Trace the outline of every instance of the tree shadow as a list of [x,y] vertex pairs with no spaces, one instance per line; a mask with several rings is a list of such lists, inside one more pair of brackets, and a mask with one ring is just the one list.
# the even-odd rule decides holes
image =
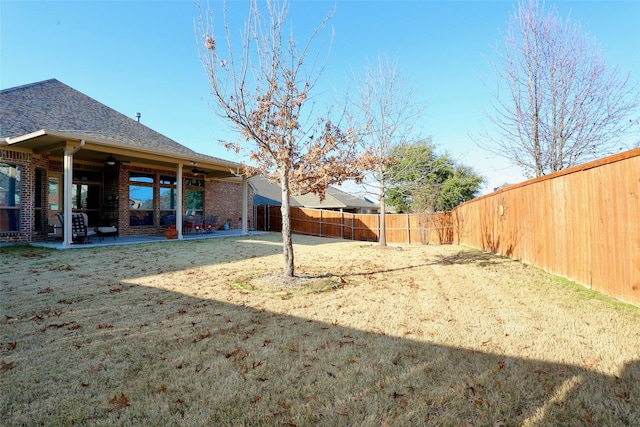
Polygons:
[[[9,354],[15,367],[0,377],[4,396],[0,398],[0,420],[9,425],[65,424],[224,425],[451,425],[633,425],[640,419],[640,359],[626,363],[619,376],[608,376],[584,366],[515,357],[497,352],[449,346],[417,331],[428,327],[426,321],[417,321],[410,331],[396,331],[396,336],[341,324],[350,318],[326,322],[237,303],[201,298],[124,281],[117,292],[105,288],[105,294],[76,301],[59,314],[43,314],[39,320],[26,320],[20,332],[9,321],[1,325],[7,340],[20,342]],[[46,412],[28,409],[47,407]]]
[[[265,257],[282,254],[282,245],[279,234],[263,234],[259,235],[210,239],[174,241],[169,244],[165,242],[136,244],[118,246],[90,247],[64,251],[27,246],[16,246],[0,247],[0,257],[11,263],[13,258],[22,263],[25,259],[32,259],[39,268],[35,268],[30,273],[37,277],[39,269],[43,266],[50,270],[62,268],[70,271],[85,268],[90,264],[94,275],[99,278],[114,279],[124,271],[129,278],[144,276],[154,272],[160,274],[207,266],[213,266],[252,258]],[[134,273],[140,266],[143,262],[147,267],[138,274]],[[115,258],[115,262],[108,264],[103,261],[107,258]],[[176,257],[175,253],[187,253],[189,257]],[[184,262],[179,262],[179,258],[184,258]],[[312,244],[319,244],[322,242],[312,242]],[[215,251],[218,255],[212,256]]]
[[453,232],[454,236],[453,240],[459,243],[462,241],[468,241],[475,242],[474,245],[485,251],[510,257],[514,257],[518,249],[521,239],[520,233],[513,225],[509,223],[509,216],[506,212],[505,207],[502,205],[496,208],[499,212],[494,212],[487,210],[481,215],[478,216],[479,220],[479,224],[471,224],[462,209],[454,209],[452,216]]
[[[318,279],[329,277],[364,277],[376,274],[390,273],[418,269],[434,265],[475,265],[481,267],[493,266],[508,263],[519,262],[512,259],[494,254],[495,253],[485,252],[474,249],[461,248],[461,250],[452,254],[433,254],[429,255],[428,262],[400,267],[379,268],[371,270],[341,274],[326,273],[315,275],[296,275],[302,278]],[[389,246],[380,248],[373,246],[381,250],[395,250],[393,246]]]
[[430,264],[451,265],[464,265],[462,264],[476,265],[483,267],[491,265],[495,265],[512,262],[516,262],[514,260],[494,254],[495,253],[485,252],[473,249],[474,250],[460,250],[458,253],[443,255],[438,254],[433,256],[433,262]]
[[513,228],[513,224],[508,224],[509,216],[506,212],[506,208],[501,204],[497,213],[488,211],[483,214],[480,220],[480,225],[482,232],[481,238],[482,240],[482,249],[509,257],[513,257],[514,253],[520,242],[520,236],[517,229]]

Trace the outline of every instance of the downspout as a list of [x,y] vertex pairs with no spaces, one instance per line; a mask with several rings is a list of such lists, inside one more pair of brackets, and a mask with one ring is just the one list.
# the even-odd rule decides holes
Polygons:
[[64,157],[63,162],[64,166],[63,173],[63,182],[64,186],[63,197],[63,216],[64,220],[63,235],[63,247],[69,247],[72,242],[72,201],[71,196],[72,192],[73,170],[73,157],[85,144],[85,140],[81,140],[79,145],[72,149],[66,148],[64,150]]

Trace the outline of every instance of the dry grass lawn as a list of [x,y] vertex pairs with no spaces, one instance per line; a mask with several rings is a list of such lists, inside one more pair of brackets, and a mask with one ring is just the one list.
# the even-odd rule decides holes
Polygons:
[[278,275],[283,267],[279,234],[260,236],[56,251],[32,248],[0,248],[0,425],[183,426],[244,425],[295,426],[391,426],[430,425],[447,426],[640,425],[640,309],[621,304],[515,261],[456,246],[405,246],[386,249],[354,242],[294,236],[297,272],[304,280],[282,282]]

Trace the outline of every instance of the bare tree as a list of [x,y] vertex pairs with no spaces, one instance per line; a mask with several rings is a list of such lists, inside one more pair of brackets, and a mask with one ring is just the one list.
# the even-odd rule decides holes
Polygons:
[[294,257],[289,213],[291,193],[305,194],[310,192],[322,195],[328,185],[339,184],[345,179],[359,176],[356,140],[356,133],[350,130],[344,132],[330,120],[330,112],[314,117],[310,94],[324,68],[326,60],[318,66],[313,57],[312,68],[305,67],[314,40],[331,17],[331,13],[324,18],[305,44],[299,47],[291,32],[288,39],[284,40],[283,28],[287,23],[288,6],[286,1],[281,2],[268,0],[263,3],[267,14],[262,16],[257,0],[252,0],[240,41],[233,40],[225,3],[223,49],[219,49],[219,38],[215,31],[212,12],[201,13],[197,30],[204,38],[200,51],[200,57],[208,78],[217,112],[240,132],[241,139],[249,143],[250,148],[238,143],[224,143],[229,148],[247,151],[251,166],[246,168],[250,174],[267,174],[281,186],[282,202],[281,207],[284,262],[284,275],[294,277]]
[[527,175],[539,176],[566,168],[593,158],[612,153],[631,129],[632,115],[639,104],[637,85],[630,82],[630,75],[622,73],[618,67],[610,68],[592,39],[576,24],[560,18],[553,7],[546,11],[544,5],[534,1],[520,1],[510,17],[507,30],[503,37],[503,50],[495,49],[496,61],[492,64],[500,82],[493,104],[495,112],[487,115],[497,132],[498,140],[489,150],[506,158],[522,168]]
[[385,201],[389,184],[388,180],[391,167],[394,163],[393,150],[398,144],[407,142],[412,135],[421,111],[416,102],[416,90],[404,81],[401,74],[396,61],[392,61],[386,56],[380,56],[375,66],[367,65],[362,80],[356,84],[358,89],[357,99],[353,101],[355,120],[363,123],[353,127],[366,130],[360,140],[361,147],[366,156],[371,172],[369,177],[377,188],[377,195],[380,201],[380,233],[379,242],[380,246],[386,246],[386,235],[385,218],[386,210]]

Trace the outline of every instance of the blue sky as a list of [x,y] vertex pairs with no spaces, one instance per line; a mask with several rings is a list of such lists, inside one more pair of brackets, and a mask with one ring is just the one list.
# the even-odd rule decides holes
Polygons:
[[[212,112],[208,85],[198,58],[194,28],[197,11],[192,0],[62,1],[0,0],[0,89],[54,78],[133,118],[140,111],[142,123],[196,151],[231,160],[241,160],[218,144],[219,139],[236,139],[227,126]],[[471,138],[482,130],[482,109],[487,108],[495,81],[487,62],[514,5],[514,1],[364,1],[352,0],[320,1],[292,0],[290,14],[296,35],[303,41],[326,13],[335,7],[335,14],[329,24],[336,31],[329,61],[318,87],[318,95],[333,99],[335,89],[342,92],[348,79],[382,54],[397,58],[403,77],[418,89],[419,101],[425,105],[424,117],[418,122],[417,136],[432,136],[437,146],[488,178],[485,192],[506,182],[514,183],[525,180],[518,169],[479,148]],[[640,81],[640,1],[553,1],[562,17],[569,15],[597,40],[605,57],[631,74],[634,81]],[[232,0],[229,7],[230,24],[240,30],[248,9],[248,1]],[[331,30],[324,30],[319,39],[328,43]],[[221,11],[221,1],[211,1],[214,11]]]

